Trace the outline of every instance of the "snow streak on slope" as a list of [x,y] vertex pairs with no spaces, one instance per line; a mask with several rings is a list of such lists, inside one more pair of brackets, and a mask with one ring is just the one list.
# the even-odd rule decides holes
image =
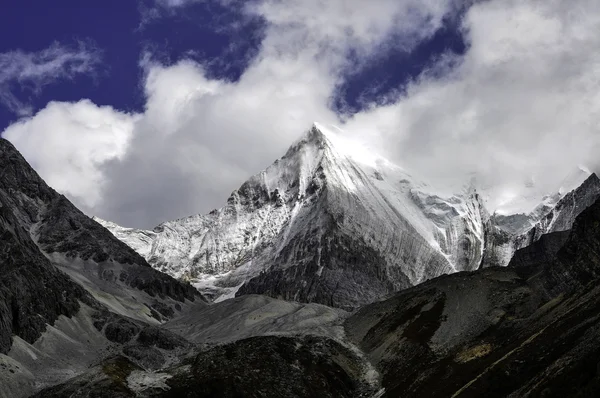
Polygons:
[[[161,224],[151,232],[125,229],[103,222],[115,235],[144,255],[155,268],[175,276],[197,281],[203,292],[213,296],[232,295],[241,287],[242,292],[262,293],[304,301],[314,301],[345,307],[376,299],[393,291],[445,273],[478,268],[483,250],[482,210],[479,197],[472,187],[448,198],[433,195],[432,188],[406,171],[323,126],[316,125],[265,171],[252,177],[230,196],[225,207],[203,216],[199,215]],[[357,290],[355,294],[341,292],[345,290]]]

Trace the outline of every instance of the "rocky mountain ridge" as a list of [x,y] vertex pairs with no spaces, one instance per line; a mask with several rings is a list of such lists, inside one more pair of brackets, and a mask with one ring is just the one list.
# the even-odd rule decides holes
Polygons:
[[277,297],[349,308],[371,301],[440,274],[477,268],[481,262],[483,237],[480,202],[475,192],[467,189],[461,194],[446,199],[426,192],[427,186],[402,169],[381,158],[366,159],[347,148],[348,144],[323,126],[315,125],[278,160],[264,171],[252,177],[230,196],[226,206],[205,216],[195,216],[161,224],[152,231],[129,230],[98,220],[118,237],[144,255],[155,269],[191,280],[205,295],[220,299],[243,293],[264,293]]
[[[180,334],[199,346],[197,352],[178,363],[151,373],[124,357],[110,359],[65,383],[42,391],[39,397],[58,397],[77,393],[92,396],[103,391],[119,397],[195,396],[250,397],[430,397],[531,397],[597,396],[600,392],[598,357],[600,351],[600,199],[577,217],[570,231],[551,233],[517,253],[518,264],[441,276],[395,294],[389,299],[367,305],[352,313],[315,304],[292,303],[262,296],[247,295],[189,311],[163,326],[170,331]],[[557,251],[546,238],[561,234]]]
[[482,198],[473,185],[467,185],[452,196],[435,194],[435,189],[400,167],[355,145],[330,129],[316,123],[307,133],[291,146],[287,153],[262,172],[252,177],[230,196],[225,206],[206,215],[198,215],[161,224],[151,231],[128,229],[106,221],[96,219],[116,236],[146,258],[152,266],[175,277],[189,280],[206,296],[216,301],[242,294],[265,294],[279,298],[324,304],[349,309],[385,297],[394,292],[440,275],[492,266],[506,266],[515,251],[532,243],[545,233],[568,230],[576,215],[600,196],[600,180],[593,174],[571,194],[556,193],[529,214],[502,216],[488,213]]

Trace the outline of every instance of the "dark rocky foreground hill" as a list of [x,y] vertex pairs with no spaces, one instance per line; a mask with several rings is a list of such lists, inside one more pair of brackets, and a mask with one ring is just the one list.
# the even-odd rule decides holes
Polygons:
[[364,307],[346,321],[346,329],[351,340],[357,343],[380,372],[382,385],[386,390],[385,396],[491,397],[520,396],[567,397],[573,396],[590,397],[600,395],[600,240],[600,200],[578,216],[571,232],[553,234],[517,252],[509,268],[492,268],[470,273],[462,273],[441,277],[400,293],[389,300]]

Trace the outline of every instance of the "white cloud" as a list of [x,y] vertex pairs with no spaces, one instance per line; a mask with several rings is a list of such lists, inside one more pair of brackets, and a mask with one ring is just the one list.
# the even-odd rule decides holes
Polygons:
[[71,48],[55,43],[43,50],[36,52],[25,52],[18,50],[0,53],[0,103],[19,116],[29,116],[32,111],[30,104],[21,100],[13,93],[11,84],[17,84],[22,88],[32,90],[35,94],[39,93],[44,86],[60,79],[69,79],[81,74],[92,74],[100,59],[100,54],[98,50],[83,42],[79,42],[76,48]]
[[526,194],[522,183],[534,179],[538,192],[547,192],[558,187],[561,179],[580,163],[596,170],[599,164],[597,154],[600,147],[600,90],[600,37],[596,33],[600,27],[600,3],[588,0],[560,1],[535,1],[495,0],[472,6],[463,24],[471,47],[456,69],[442,78],[423,77],[409,88],[408,93],[391,106],[379,107],[355,116],[347,127],[354,129],[375,126],[391,157],[441,182],[476,172],[480,181],[506,189],[519,189],[518,195]]
[[[150,57],[144,56],[141,63],[146,72],[144,86],[147,99],[145,111],[139,116],[123,115],[103,107],[107,120],[120,120],[120,127],[100,133],[82,120],[77,129],[64,128],[82,113],[66,111],[76,105],[60,104],[62,112],[51,111],[59,104],[52,104],[34,117],[9,129],[4,135],[15,143],[48,181],[59,189],[70,193],[79,205],[85,204],[89,211],[127,225],[141,225],[147,227],[164,220],[204,211],[222,205],[228,194],[252,174],[262,169],[283,154],[288,145],[314,121],[335,122],[338,116],[327,106],[339,82],[341,69],[346,67],[346,53],[351,49],[366,56],[374,52],[395,31],[409,38],[403,46],[417,43],[415,38],[431,34],[439,24],[450,1],[405,1],[380,0],[368,7],[357,1],[278,1],[248,2],[244,11],[250,18],[257,15],[265,19],[267,26],[261,48],[239,81],[234,83],[208,79],[202,67],[188,60],[168,68],[152,62]],[[34,139],[42,136],[71,162],[50,159]],[[123,155],[123,146],[105,148],[96,141],[113,133],[122,134],[119,142],[128,147]],[[182,7],[181,2],[168,1],[162,5]],[[70,187],[63,183],[67,174],[74,185]]]
[[[106,120],[119,120],[120,127],[99,135],[105,138],[117,134],[122,145],[99,151],[95,161],[72,155],[94,153],[91,148],[103,148],[93,139],[95,130],[82,121],[78,129],[63,129],[73,122],[65,116],[44,120],[45,114],[55,103],[34,117],[13,127],[10,138],[50,183],[60,188],[61,176],[79,170],[70,180],[81,187],[71,192],[95,214],[127,225],[148,227],[163,220],[205,211],[223,204],[228,194],[250,175],[269,165],[314,120],[339,123],[338,117],[328,106],[349,64],[346,55],[351,48],[367,62],[386,46],[409,49],[438,28],[443,17],[461,5],[458,1],[406,1],[378,0],[374,2],[304,0],[285,1],[266,0],[248,3],[246,12],[266,18],[267,26],[260,51],[237,83],[208,79],[202,67],[188,60],[166,68],[147,59],[142,63],[147,72],[144,84],[147,100],[143,115],[124,115],[108,108],[100,108]],[[402,165],[417,170],[434,181],[466,180],[471,173],[477,173],[480,179],[516,196],[524,181],[534,180],[540,192],[552,188],[578,164],[598,167],[600,92],[597,87],[600,80],[600,3],[591,0],[543,1],[492,0],[473,5],[462,22],[469,49],[462,59],[444,58],[389,106],[376,105],[346,122],[346,129],[371,141],[380,140],[382,149]],[[72,162],[39,162],[47,156],[33,138],[41,136]],[[63,116],[78,104],[61,104]]]
[[109,160],[123,157],[138,117],[118,112],[109,107],[99,107],[87,100],[74,103],[50,103],[32,118],[22,120],[10,126],[3,132],[3,136],[15,144],[25,157],[46,181],[49,185],[72,198],[81,206],[90,209],[99,204],[103,187],[106,181],[99,167]]

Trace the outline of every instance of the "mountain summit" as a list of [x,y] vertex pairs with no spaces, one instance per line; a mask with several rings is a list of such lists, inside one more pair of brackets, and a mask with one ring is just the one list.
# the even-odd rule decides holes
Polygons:
[[328,128],[316,124],[268,168],[252,177],[230,196],[225,206],[206,215],[199,215],[164,223],[149,231],[127,229],[99,220],[119,238],[144,255],[153,267],[177,277],[189,279],[205,294],[218,300],[244,293],[265,293],[272,296],[348,308],[383,297],[393,292],[442,274],[479,268],[483,254],[484,235],[481,202],[474,189],[446,198],[429,193],[431,188],[401,168],[382,158],[374,155]]

